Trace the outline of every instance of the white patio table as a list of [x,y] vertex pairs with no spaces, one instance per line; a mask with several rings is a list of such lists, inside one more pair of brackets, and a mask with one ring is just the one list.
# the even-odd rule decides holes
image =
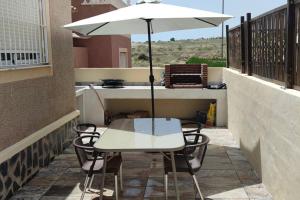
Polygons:
[[[183,136],[182,131],[180,120],[172,118],[142,118],[138,119],[121,119],[113,121],[109,128],[105,131],[101,137],[94,145],[96,151],[107,153],[110,152],[170,152],[172,162],[172,166],[174,175],[174,180],[177,198],[179,200],[180,198],[177,182],[176,167],[175,165],[174,152],[183,149],[185,144]],[[103,173],[103,177],[101,187],[101,194],[100,199],[102,200],[106,169],[107,155],[105,153],[104,160]]]

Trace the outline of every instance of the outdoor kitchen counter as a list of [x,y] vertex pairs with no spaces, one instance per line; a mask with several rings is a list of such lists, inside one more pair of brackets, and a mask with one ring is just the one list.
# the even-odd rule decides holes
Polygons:
[[[217,104],[217,115],[216,119],[217,123],[217,126],[227,126],[227,90],[223,89],[219,90],[205,89],[196,88],[176,89],[168,89],[163,86],[155,86],[154,95],[155,93],[155,99],[212,99],[216,100]],[[103,101],[105,106],[105,101],[111,99],[151,99],[150,90],[150,86],[125,86],[122,88],[116,88],[112,89],[104,88],[101,86],[95,86],[96,91],[98,92]],[[103,110],[100,110],[100,105],[94,92],[87,86],[84,90],[84,114],[86,121],[92,122],[98,124],[103,124],[103,118],[100,112],[104,114]],[[80,91],[82,94],[82,89]]]
[[[154,88],[155,99],[217,99],[226,97],[226,90],[219,90],[201,89],[197,88],[179,89],[168,89],[163,86],[155,86]],[[103,98],[108,99],[151,99],[150,90],[150,86],[126,86],[123,88],[114,89],[110,89],[102,88],[100,85],[94,88],[100,93]]]

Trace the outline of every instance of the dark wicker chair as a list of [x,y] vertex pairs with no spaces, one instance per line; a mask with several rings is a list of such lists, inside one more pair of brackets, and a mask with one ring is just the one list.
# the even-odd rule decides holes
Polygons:
[[[78,124],[74,127],[73,128],[73,129],[76,133],[78,137],[89,135],[95,135],[100,137],[100,133],[96,132],[97,128],[95,124],[87,123],[81,123],[83,124]],[[90,143],[90,145],[95,138],[90,138],[91,139],[89,142],[88,138],[85,138],[83,142],[85,144]],[[88,150],[87,152],[89,152]]]
[[195,118],[187,119],[181,119],[181,122],[182,128],[189,128],[189,130],[187,130],[183,131],[184,135],[186,133],[200,133],[200,131],[202,128],[202,124],[206,124],[207,118],[207,114],[203,112],[198,111],[196,112],[196,116]]
[[183,132],[184,134],[193,133],[200,133],[202,126],[203,125],[199,122],[194,121],[190,120],[181,120],[182,129],[183,128],[189,128],[188,130],[184,130]]
[[[94,144],[95,139],[99,139],[99,136],[95,135],[86,135],[74,139],[73,143],[78,160],[80,164],[82,170],[86,175],[83,192],[81,198],[83,200],[88,186],[90,190],[94,177],[94,175],[102,173],[103,166],[104,162],[104,158],[99,153],[94,151],[93,142]],[[122,159],[121,154],[116,154],[118,155],[109,156],[107,160],[106,173],[113,173],[115,180],[115,196],[116,200],[118,200],[118,174],[120,174],[121,191],[123,190],[122,179]],[[90,143],[83,143],[84,140],[93,141]],[[92,151],[92,159],[90,155]]]
[[[199,185],[195,175],[195,173],[199,171],[202,165],[206,153],[208,142],[209,144],[209,138],[205,135],[198,133],[188,133],[184,135],[186,143],[184,150],[175,154],[175,158],[176,168],[177,172],[185,172],[189,173],[192,177],[198,192],[202,200],[204,200],[202,193],[201,193]],[[173,171],[172,168],[172,164],[170,158],[167,156],[165,156],[164,159],[165,184],[165,192],[166,198],[167,200],[168,192],[168,173]]]
[[[182,131],[183,135],[192,134],[194,133],[198,135],[195,136],[195,139],[197,142],[200,136],[199,134],[201,130],[202,126],[203,125],[199,122],[194,121],[190,120],[181,120]],[[189,152],[193,152],[195,149],[195,147],[188,147],[190,148],[185,148],[185,150],[189,155]],[[180,151],[175,152],[175,154],[183,154],[184,152],[184,150],[180,150]],[[186,140],[186,137],[184,137],[186,145],[187,144],[189,144],[189,141]],[[187,129],[187,130],[185,129],[186,127]]]
[[73,130],[77,133],[78,137],[82,136],[82,134],[86,135],[87,134],[95,133],[97,130],[97,128],[95,124],[87,123],[83,123],[81,124],[77,124],[74,128],[73,126]]

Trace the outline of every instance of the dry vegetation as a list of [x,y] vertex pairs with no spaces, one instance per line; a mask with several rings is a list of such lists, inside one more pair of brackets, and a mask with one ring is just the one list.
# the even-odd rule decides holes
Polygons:
[[[217,38],[210,39],[185,40],[171,41],[164,41],[152,42],[153,56],[153,65],[156,67],[162,67],[166,64],[172,64],[176,63],[177,64],[186,63],[188,59],[194,56],[204,58],[216,58],[220,57],[221,51],[221,39]],[[141,43],[143,42],[132,42],[132,63],[133,67],[145,67],[149,66],[148,57],[148,42]]]

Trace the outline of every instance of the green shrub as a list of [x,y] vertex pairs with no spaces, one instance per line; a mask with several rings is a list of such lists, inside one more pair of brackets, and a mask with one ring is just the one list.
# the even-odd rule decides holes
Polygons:
[[140,55],[139,53],[138,60],[146,61],[150,60],[148,59],[150,58],[143,53],[141,53]]
[[200,58],[198,57],[194,56],[190,58],[189,58],[187,62],[185,63],[188,64],[206,64],[210,67],[226,67],[226,59],[220,58]]

